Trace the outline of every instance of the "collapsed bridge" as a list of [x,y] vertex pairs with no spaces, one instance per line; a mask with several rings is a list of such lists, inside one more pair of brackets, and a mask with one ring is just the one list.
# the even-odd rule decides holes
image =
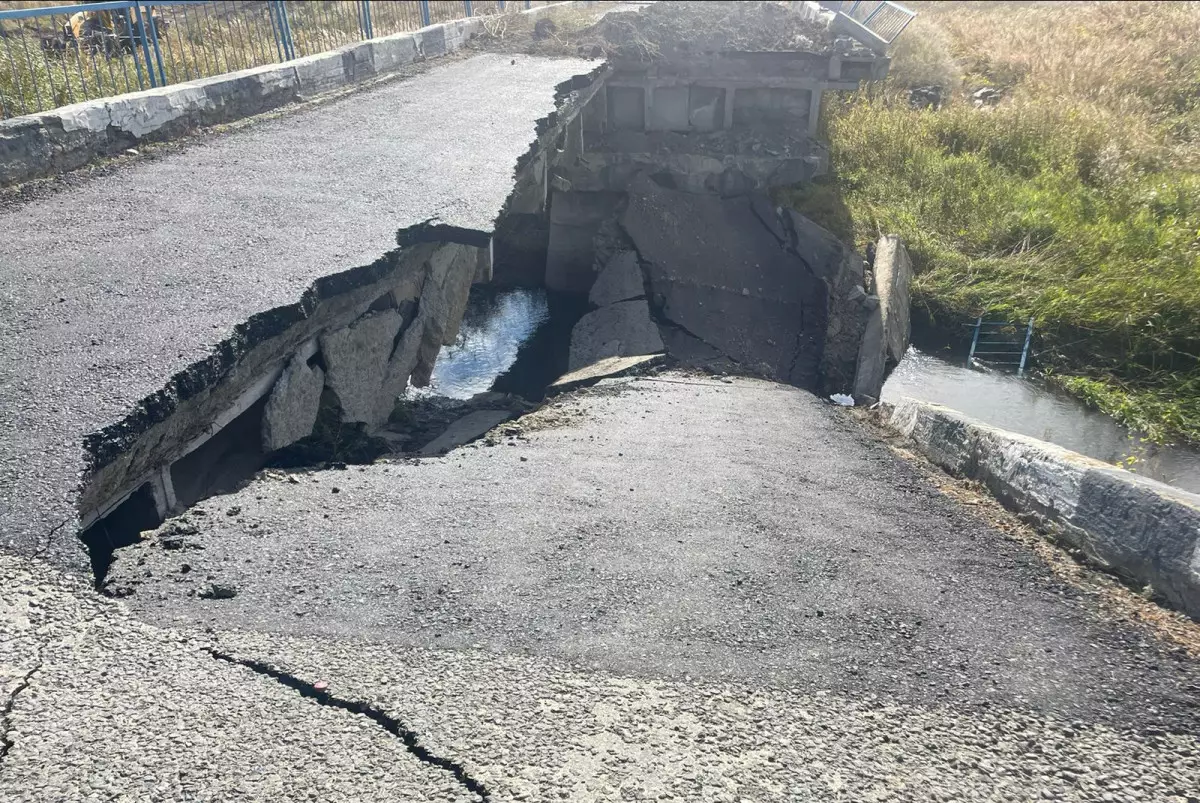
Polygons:
[[[205,497],[231,488],[280,453],[317,436],[343,442],[379,432],[406,386],[426,384],[441,346],[453,342],[473,283],[531,283],[592,300],[571,336],[570,370],[607,357],[662,353],[688,364],[719,362],[816,391],[877,396],[885,365],[907,336],[906,293],[878,296],[880,271],[803,217],[775,208],[768,193],[827,171],[827,153],[812,137],[823,91],[849,89],[886,73],[887,59],[852,37],[833,33],[828,15],[809,5],[804,16],[788,12],[797,50],[765,51],[718,42],[631,56],[617,48],[605,63],[485,56],[354,99],[398,116],[424,115],[418,132],[383,124],[348,101],[306,115],[306,124],[331,133],[324,145],[287,118],[92,182],[68,199],[92,230],[59,240],[45,221],[59,201],[36,200],[3,213],[12,236],[0,245],[13,294],[29,301],[10,322],[8,408],[18,416],[3,443],[9,545],[76,565],[82,557],[69,534],[82,532],[96,574],[103,575],[112,548]],[[196,207],[194,195],[206,186],[226,186],[227,193]],[[903,292],[907,265],[900,248],[892,260]],[[382,232],[408,220],[383,256]],[[156,201],[148,210],[129,201],[153,187]],[[358,146],[353,157],[337,146],[349,128]],[[526,100],[515,106],[502,99],[515,86]],[[498,133],[509,159],[493,158]],[[465,84],[479,90],[464,100],[454,91]],[[462,133],[447,153],[445,131]],[[18,379],[14,365],[37,366]]]

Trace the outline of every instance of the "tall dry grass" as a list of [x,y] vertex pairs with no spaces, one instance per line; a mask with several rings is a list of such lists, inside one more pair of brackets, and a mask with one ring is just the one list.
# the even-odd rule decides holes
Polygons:
[[[823,122],[832,146],[836,182],[801,189],[790,200],[815,216],[843,210],[825,221],[863,246],[882,231],[897,231],[908,240],[919,270],[914,297],[940,319],[957,323],[985,313],[1038,320],[1041,366],[1079,396],[1156,438],[1200,441],[1200,122],[1200,3],[916,3],[920,16],[896,45],[892,74],[885,85],[832,104]],[[933,84],[946,88],[949,102],[939,111],[914,109],[907,104],[907,89]],[[998,107],[975,108],[967,94],[983,85],[999,88],[1004,96]]]

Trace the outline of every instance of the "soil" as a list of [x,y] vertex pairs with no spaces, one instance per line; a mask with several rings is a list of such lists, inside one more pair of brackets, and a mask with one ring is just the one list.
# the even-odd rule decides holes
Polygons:
[[848,52],[862,47],[849,37],[835,37],[825,26],[808,20],[785,3],[760,1],[706,2],[682,1],[654,3],[638,11],[612,11],[593,23],[585,12],[571,10],[533,20],[501,15],[489,18],[475,44],[484,49],[547,55],[574,55],[618,61],[646,62],[701,53],[737,51],[763,51]]

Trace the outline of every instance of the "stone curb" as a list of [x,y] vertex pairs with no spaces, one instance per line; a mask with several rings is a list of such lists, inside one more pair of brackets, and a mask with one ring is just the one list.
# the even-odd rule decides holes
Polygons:
[[911,440],[926,457],[948,472],[980,481],[1004,504],[1018,512],[1031,514],[1061,529],[1064,541],[1081,550],[1090,560],[1139,585],[1148,585],[1171,605],[1200,621],[1200,497],[1043,441],[991,427],[938,405],[904,399],[891,410],[889,425]]
[[[428,26],[413,32],[391,35],[348,45],[329,52],[227,74],[62,107],[49,111],[0,121],[0,188],[80,168],[99,157],[117,154],[146,140],[161,141],[173,139],[197,128],[239,120],[397,70],[409,64],[458,51],[483,28],[483,19],[475,17]],[[536,15],[572,3],[564,2],[518,11]]]

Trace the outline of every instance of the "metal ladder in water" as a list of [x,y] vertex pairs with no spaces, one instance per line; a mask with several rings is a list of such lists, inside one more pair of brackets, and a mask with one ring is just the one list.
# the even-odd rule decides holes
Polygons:
[[1028,358],[1034,323],[1032,316],[1027,322],[1022,339],[1020,325],[1006,321],[985,321],[981,315],[974,324],[974,333],[967,361],[968,368],[976,361],[999,366],[1015,366],[1017,377],[1023,377]]

